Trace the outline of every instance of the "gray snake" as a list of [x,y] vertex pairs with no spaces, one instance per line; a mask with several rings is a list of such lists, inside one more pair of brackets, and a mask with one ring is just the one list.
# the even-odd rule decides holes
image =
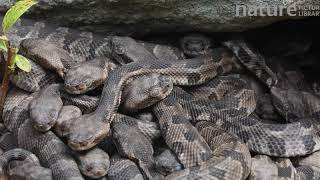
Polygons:
[[[98,107],[93,113],[87,114],[77,119],[77,121],[82,122],[88,121],[92,122],[101,128],[105,128],[104,131],[106,136],[115,113],[120,104],[122,90],[129,79],[136,76],[140,76],[145,74],[156,73],[169,76],[175,85],[195,85],[203,83],[220,74],[227,73],[234,70],[235,64],[230,57],[228,53],[225,49],[216,49],[214,53],[215,56],[191,59],[173,62],[163,61],[134,62],[129,64],[126,64],[110,72],[109,76],[104,84],[104,86]],[[74,125],[68,138],[68,143],[71,148],[79,150],[82,150],[90,148],[98,143],[97,139],[101,138],[101,134],[95,134],[87,133],[85,137],[83,133],[79,134],[79,124],[74,124]]]
[[[77,150],[84,150],[92,147],[108,134],[110,124],[116,116],[122,95],[123,88],[127,85],[131,78],[154,73],[165,75],[170,77],[174,85],[191,86],[199,85],[209,81],[213,78],[224,74],[237,71],[239,68],[235,58],[224,48],[218,48],[211,51],[210,56],[206,56],[173,62],[163,61],[147,61],[133,62],[116,69],[110,73],[108,78],[105,83],[99,104],[96,110],[89,114],[84,115],[77,119],[78,124],[74,124],[68,137],[68,143],[71,148]],[[257,122],[252,116],[247,116],[247,108],[245,104],[239,111],[234,111],[235,115],[240,115],[239,119],[245,121],[237,122],[228,122],[231,118],[226,115],[233,111],[217,111],[207,110],[211,116],[217,115],[223,117],[221,128],[226,130],[238,136],[242,141],[248,145],[251,151],[277,156],[288,156],[303,155],[311,153],[319,149],[319,139],[315,135],[316,128],[313,124],[313,120],[295,123],[295,124],[279,126],[265,125],[256,133],[251,133],[253,126],[257,129],[261,128],[261,123]],[[68,29],[59,29],[59,33],[54,34],[50,34],[50,32],[35,34],[36,37],[46,37],[60,43],[74,56],[78,56],[81,61],[88,59],[92,59],[98,54],[109,55],[109,49],[107,41],[95,40],[94,35],[86,39],[88,34],[83,33],[77,37],[75,41],[70,43],[68,39],[63,38],[75,33],[68,34]],[[207,104],[198,100],[192,101],[195,105],[190,106],[190,101],[192,98],[173,93],[172,96],[176,96],[183,108],[188,110],[193,121],[208,120],[199,118],[198,110],[204,111]],[[185,178],[190,174],[190,178],[200,175],[203,171],[211,177],[216,175],[215,171],[211,172],[207,170],[213,167],[214,161],[209,160],[210,155],[203,159],[205,165],[194,168],[191,166],[200,165],[199,163],[188,165],[186,162],[186,167],[191,169],[186,170],[180,174],[186,173]],[[91,126],[98,126],[103,132],[103,134],[97,134],[93,131],[85,133],[80,133],[79,130],[85,121],[90,121]],[[15,126],[20,127],[22,136],[26,133],[31,133],[29,120],[21,124],[12,125],[7,123],[7,127]],[[245,178],[248,174],[248,167],[242,164],[245,160],[236,159],[237,163],[240,162],[239,167],[243,168],[242,175],[237,174],[231,177],[241,177]],[[214,105],[210,104],[209,106],[219,110],[227,107],[218,102]],[[242,97],[234,100],[238,105],[231,104],[231,108],[238,108]],[[280,141],[281,137],[287,137],[290,143],[287,145]],[[77,51],[73,48],[78,47],[91,47],[84,50]],[[295,142],[299,142],[301,146],[294,148],[291,147]],[[278,133],[275,140],[270,135],[271,132]],[[260,133],[265,136],[266,140],[262,141],[258,135]],[[239,142],[233,136],[230,144]],[[29,143],[26,139],[26,143],[21,143],[28,149]],[[266,146],[260,145],[269,143],[276,143]],[[47,136],[54,138],[50,131]],[[207,151],[211,154],[210,148],[206,147]],[[76,171],[70,177],[80,173]],[[45,139],[39,138],[39,143]],[[37,27],[45,26],[40,23]],[[292,132],[292,134],[286,134],[287,131]],[[238,127],[245,130],[239,131]],[[214,128],[211,132],[217,132]],[[177,175],[171,175],[174,179]],[[97,41],[99,46],[95,47]],[[210,123],[205,126],[209,128]],[[28,37],[33,36],[28,33]],[[298,141],[293,139],[298,137]],[[226,175],[222,177],[227,179]],[[35,150],[39,149],[39,145]],[[113,54],[118,52],[113,51]],[[41,158],[46,160],[46,157]],[[49,159],[48,162],[53,162]],[[274,83],[267,83],[271,85]]]

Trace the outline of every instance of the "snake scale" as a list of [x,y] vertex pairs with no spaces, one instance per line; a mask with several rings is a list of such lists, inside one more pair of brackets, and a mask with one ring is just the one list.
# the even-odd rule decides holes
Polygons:
[[[5,107],[14,107],[11,111],[11,115],[5,116],[4,123],[8,129],[12,132],[16,138],[18,142],[18,146],[22,148],[26,149],[36,154],[39,159],[41,160],[41,164],[46,167],[52,169],[52,173],[55,179],[68,179],[72,178],[77,179],[83,179],[83,178],[77,166],[76,162],[72,158],[70,149],[53,133],[50,131],[43,133],[34,130],[33,126],[28,117],[28,106],[34,96],[29,93],[17,89],[13,89],[8,95]],[[22,104],[18,106],[11,103],[17,103],[18,102]]]
[[[18,178],[19,176],[22,178],[30,179],[35,178],[35,179],[42,178],[48,180],[52,179],[52,173],[50,169],[48,169],[41,167],[39,160],[35,155],[30,152],[23,149],[16,148],[5,152],[1,157],[0,160],[0,169],[1,179],[6,179],[5,176],[5,172],[9,170],[6,169],[8,165],[10,167],[9,172],[10,177],[14,177]],[[24,167],[19,167],[22,169],[18,170],[19,166],[13,165],[12,161],[20,162],[23,161]]]
[[[175,153],[180,161],[186,169],[169,175],[167,179],[196,179],[201,178],[234,179],[239,178],[244,179],[249,175],[250,163],[250,156],[246,144],[253,152],[285,157],[310,154],[320,148],[315,121],[311,118],[291,124],[277,125],[264,124],[250,115],[255,107],[250,89],[243,89],[238,92],[233,91],[221,94],[232,94],[220,99],[219,92],[215,94],[217,102],[205,102],[200,99],[194,100],[191,95],[178,88],[174,88],[173,92],[166,98],[154,107],[154,111],[159,120],[162,133],[166,142]],[[229,50],[225,48],[210,49],[209,54],[206,50],[207,46],[201,51],[201,56],[195,58],[176,61],[159,60],[150,54],[132,54],[132,51],[143,52],[132,47],[128,49],[119,48],[122,44],[113,39],[111,43],[108,39],[89,33],[74,31],[66,28],[52,27],[44,23],[36,23],[23,20],[18,26],[26,27],[22,30],[18,27],[10,34],[18,44],[23,38],[44,38],[57,44],[69,52],[71,57],[79,62],[93,59],[99,56],[113,56],[117,59],[121,58],[123,65],[110,72],[104,84],[101,97],[96,110],[76,118],[67,136],[68,145],[74,150],[87,150],[99,143],[105,136],[109,135],[110,124],[116,119],[124,87],[128,85],[133,78],[154,73],[168,76],[175,86],[197,86],[208,82],[214,78],[229,73],[237,72],[240,68],[239,63]],[[50,131],[42,134],[34,130],[28,116],[22,121],[20,116],[10,122],[8,118],[16,114],[25,116],[21,111],[25,111],[28,104],[36,94],[32,95],[22,91],[9,94],[8,101],[12,98],[17,98],[24,103],[24,107],[17,108],[17,104],[7,104],[4,119],[6,127],[13,132],[18,139],[18,145],[37,154],[44,165],[52,169],[54,177],[58,179],[84,179],[70,156],[70,149]],[[269,69],[265,72],[253,68],[253,71],[258,76],[267,79],[266,83],[270,87],[277,82],[267,78],[273,76]],[[231,48],[242,64],[248,63],[237,53],[237,49]],[[140,60],[127,64],[127,55]],[[168,111],[163,112],[167,107],[175,107],[181,110]],[[91,131],[83,132],[85,125],[92,127]],[[221,143],[221,147],[213,147],[216,143]],[[190,57],[196,56],[192,51]],[[255,53],[248,54],[251,58]],[[134,174],[141,177],[138,172]],[[112,161],[111,168],[115,165]],[[316,107],[313,113],[317,113]],[[197,47],[192,47],[197,51]],[[257,57],[251,59],[260,59]],[[62,75],[60,70],[58,74]],[[215,125],[219,125],[218,129]]]
[[[29,93],[14,89],[8,94],[6,108],[3,119],[7,128],[13,132],[15,137],[17,137],[19,147],[28,149],[34,153],[39,157],[41,164],[52,169],[54,179],[84,179],[80,172],[76,163],[71,155],[70,149],[54,134],[50,131],[44,133],[39,133],[34,130],[30,122],[27,118],[27,108],[33,96]],[[107,49],[109,48],[104,48],[108,43],[104,40],[92,41],[93,35],[91,34],[82,34],[67,28],[62,28],[50,26],[42,22],[36,22],[27,20],[23,20],[17,24],[15,28],[9,34],[12,44],[18,47],[19,43],[24,39],[31,38],[44,38],[66,49],[75,61],[82,62],[92,59],[97,56],[103,56],[108,54]],[[25,81],[18,81],[22,79],[32,79],[31,82],[38,82],[42,84],[33,83],[28,82],[26,85],[32,85],[32,89],[28,88],[29,91],[33,92],[51,82],[56,81],[57,77],[52,73],[46,71],[40,66],[31,61],[34,73],[35,74],[25,74],[21,72],[19,73],[23,75],[12,76],[16,82],[15,84],[21,84]],[[86,44],[92,42],[91,48],[84,48],[83,44]],[[79,37],[73,37],[75,33]],[[21,103],[21,105],[16,106]]]

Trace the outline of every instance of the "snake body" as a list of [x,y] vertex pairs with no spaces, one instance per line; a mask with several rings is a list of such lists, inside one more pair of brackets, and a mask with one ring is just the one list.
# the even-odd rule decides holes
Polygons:
[[278,79],[276,75],[274,73],[266,63],[265,58],[258,52],[256,50],[243,40],[239,39],[241,40],[233,40],[227,41],[223,43],[225,45],[233,51],[241,63],[248,67],[248,70],[255,74],[255,75],[261,79],[270,87],[271,87],[277,83]]
[[46,85],[55,82],[59,78],[54,73],[47,71],[42,67],[36,63],[31,60],[29,60],[31,67],[32,67],[30,72],[28,73],[19,69],[16,70],[10,77],[11,82],[16,86],[26,91],[30,92],[34,92],[38,91]]
[[281,179],[300,179],[304,180],[311,179],[320,179],[319,167],[319,163],[317,161],[319,157],[319,152],[315,152],[315,153],[307,157],[295,159],[290,160],[289,158],[271,158],[267,156],[263,155],[257,155],[252,158],[252,168],[251,173],[249,179],[255,180],[256,179],[278,178]]
[[[0,175],[1,179],[6,179],[6,175],[11,175],[11,177],[18,176],[19,178],[19,175],[24,178],[28,179],[29,178],[36,179],[51,180],[52,178],[52,173],[49,169],[41,167],[39,160],[35,155],[30,152],[23,149],[16,148],[5,152],[5,153],[0,156]],[[22,162],[23,161],[22,165],[13,168],[11,163],[15,162],[13,161],[18,161]]]
[[111,159],[110,168],[108,174],[108,179],[113,180],[127,180],[131,179],[140,180],[144,180],[143,176],[139,170],[139,169],[135,163],[128,159],[125,159],[118,156],[113,156]]
[[[38,59],[38,62],[43,62],[42,66],[30,60],[32,67],[31,73],[27,73],[19,70],[11,76],[11,81],[17,86],[27,91],[32,92],[38,91],[41,88],[47,84],[57,81],[57,75],[51,71],[47,71],[44,69],[52,69],[63,77],[65,70],[70,68],[77,64],[100,57],[110,57],[110,47],[109,39],[105,36],[93,34],[89,32],[84,32],[68,28],[60,27],[44,22],[22,19],[17,22],[12,30],[8,34],[10,41],[13,46],[19,47],[20,43],[25,42],[21,44],[21,52],[31,59]],[[42,43],[50,46],[35,46]],[[47,54],[53,54],[48,58]],[[46,61],[42,59],[45,55]],[[26,48],[31,50],[25,51]]]
[[[154,167],[155,163],[153,157],[154,150],[150,141],[141,133],[134,127],[127,125],[118,120],[117,122],[113,123],[113,137],[117,148],[120,154],[125,157],[132,160],[138,164],[146,178],[151,179],[156,179],[161,178],[161,175],[156,171]],[[118,116],[120,118],[128,118],[124,117]],[[124,128],[127,131],[123,131]]]
[[158,44],[147,42],[141,41],[140,44],[150,52],[152,52],[156,58],[162,60],[175,61],[179,60],[186,59],[184,53],[178,48],[177,47],[166,44]]
[[[46,112],[38,114],[35,112],[40,109],[36,106],[44,103],[39,103],[39,101],[49,101],[48,97],[52,96],[56,99],[58,94],[60,96],[60,85],[56,84],[47,86],[41,91],[31,95],[27,93],[22,91],[18,92],[21,96],[15,94],[14,90],[11,98],[22,98],[20,99],[11,99],[10,95],[8,98],[9,104],[5,107],[5,114],[8,114],[6,123],[7,127],[12,127],[11,131],[15,128],[19,129],[17,133],[19,146],[28,149],[32,149],[39,157],[44,163],[46,167],[47,166],[54,169],[54,177],[58,179],[71,178],[82,178],[78,170],[74,165],[74,163],[71,157],[65,156],[70,153],[68,149],[64,145],[51,131],[49,131],[43,134],[38,132],[32,132],[33,130],[32,125],[30,125],[31,121],[24,118],[28,118],[27,114],[23,114],[20,112],[27,112],[29,102],[32,101],[30,109],[35,111],[34,115],[40,115],[46,117],[45,120],[48,117],[55,119],[58,117],[50,117],[53,109],[44,109],[51,111],[48,113]],[[17,108],[21,102],[21,100],[25,98],[29,100],[26,102],[22,101],[24,106],[19,108],[19,111],[15,112],[12,112],[14,108]],[[67,166],[62,166],[63,162],[68,162],[70,166],[70,169],[61,169]],[[41,144],[47,141],[51,142],[44,146]],[[158,90],[160,94],[162,86],[161,88],[158,84]],[[54,110],[56,113],[59,108],[54,108]],[[55,159],[47,159],[50,157],[57,158]],[[62,105],[60,99],[58,104]],[[134,101],[134,98],[128,98],[133,101]],[[56,145],[56,148],[52,148],[53,145]],[[78,98],[70,98],[74,100]],[[150,135],[151,139],[152,139],[153,135]],[[31,140],[33,139],[38,139],[35,141]],[[97,173],[93,173],[99,175],[99,171]],[[13,106],[9,103],[14,103]],[[156,80],[158,77],[152,79]],[[163,91],[166,92],[167,88]],[[93,107],[90,104],[89,107]],[[40,118],[36,119],[44,120]],[[51,127],[54,124],[50,124]],[[25,138],[31,138],[26,140]],[[54,103],[48,103],[51,104],[56,104]],[[152,93],[156,95],[155,92]],[[93,101],[89,101],[89,103]],[[49,139],[53,138],[53,140]],[[47,162],[51,162],[50,164]]]
[[[112,122],[114,114],[119,106],[121,98],[122,89],[129,79],[136,76],[140,76],[145,74],[156,73],[169,76],[175,85],[194,85],[203,83],[216,76],[219,74],[227,73],[234,70],[235,64],[230,56],[229,52],[222,48],[215,50],[215,56],[191,59],[187,60],[174,62],[162,61],[158,61],[136,62],[124,65],[110,73],[108,78],[104,85],[104,87],[99,104],[96,110],[92,113],[82,116],[77,119],[81,122],[85,123],[85,121],[95,122],[98,128],[106,128],[102,131],[108,132],[109,126],[108,124]],[[83,123],[74,125],[68,138],[68,145],[74,149],[82,150],[90,148],[98,143],[97,139],[101,137],[101,134],[89,133],[89,131],[85,137],[84,134],[79,132],[80,127],[76,127]],[[106,133],[102,135],[108,135]]]
[[180,105],[170,96],[164,100],[159,103],[154,107],[153,111],[159,120],[160,127],[167,145],[174,151],[178,158],[185,168],[197,166],[206,161],[211,157],[212,152],[207,144],[203,138],[198,132],[194,126],[190,123],[190,117],[184,117],[185,113]]
[[[44,23],[36,23],[23,20],[10,35],[16,43],[27,38],[44,38],[63,48],[76,63],[92,60],[98,56],[107,57],[112,57],[123,65],[111,71],[106,79],[100,98],[83,95],[71,97],[61,92],[62,100],[82,104],[82,109],[91,113],[72,119],[71,127],[66,137],[69,145],[73,150],[81,151],[90,149],[110,134],[110,124],[115,123],[121,116],[118,111],[126,88],[135,78],[156,73],[169,78],[175,86],[199,86],[190,88],[187,92],[177,87],[163,100],[153,107],[153,111],[159,119],[161,132],[166,142],[174,152],[185,169],[175,172],[165,178],[170,179],[199,179],[204,178],[233,179],[237,178],[244,179],[249,175],[250,163],[250,156],[246,144],[251,151],[274,156],[288,157],[309,154],[320,149],[316,119],[319,105],[313,101],[309,101],[311,96],[304,97],[309,104],[315,106],[309,113],[311,117],[305,118],[291,124],[269,124],[261,122],[257,117],[251,114],[255,108],[255,98],[251,89],[246,86],[241,78],[235,77],[229,82],[222,78],[216,78],[210,85],[214,86],[214,94],[208,97],[203,97],[198,91],[208,92],[201,86],[216,77],[242,69],[237,60],[259,78],[271,89],[278,92],[274,87],[278,82],[278,78],[266,65],[261,55],[251,50],[251,47],[241,41],[234,41],[223,43],[234,51],[234,55],[225,47],[211,49],[207,40],[196,41],[198,37],[190,40],[196,46],[184,46],[192,49],[188,56],[197,58],[172,61],[160,59],[131,38],[127,37],[110,37],[106,38],[85,32],[74,31],[70,29],[48,26]],[[58,179],[83,179],[75,162],[70,155],[70,149],[57,137],[50,131],[41,134],[33,129],[31,121],[28,116],[28,105],[36,94],[31,94],[15,89],[9,95],[3,117],[5,126],[18,138],[18,146],[34,152],[39,158],[43,165],[52,169],[53,176]],[[108,178],[113,179],[144,178],[136,164],[127,159],[112,158]],[[149,160],[143,161],[153,154],[141,155],[133,149],[134,155],[132,159],[138,162],[145,176],[150,167]],[[30,81],[26,84],[32,88],[31,92],[35,91],[52,82],[41,70],[41,78],[33,80],[39,84],[35,86],[30,85]],[[22,77],[26,78],[26,74],[17,74],[15,82],[23,82]],[[65,77],[60,65],[58,70],[54,69],[61,77]],[[308,176],[307,169],[298,172],[302,175]],[[143,142],[150,142],[153,136],[147,136]],[[146,148],[142,149],[143,153],[152,147],[145,144]],[[120,127],[129,127],[124,123],[120,123]],[[221,143],[218,148],[212,146]],[[58,79],[52,76],[53,82]],[[70,66],[62,63],[65,68]],[[147,168],[142,168],[145,164]]]
[[[242,143],[234,136],[225,132],[221,129],[214,127],[215,126],[212,122],[207,122],[201,121],[196,126],[200,133],[208,143],[214,154],[212,158],[200,165],[195,167],[191,167],[180,171],[175,172],[166,177],[168,179],[219,179],[245,179],[249,175],[250,171],[251,157],[249,151],[246,146]],[[217,146],[218,143],[221,146]]]
[[[148,141],[145,142],[148,143],[152,142],[158,138],[161,137],[161,132],[158,123],[154,122],[150,122],[137,119],[132,117],[117,113],[114,122],[120,124],[126,125],[130,127],[134,127],[135,129],[139,131],[139,133],[143,134],[143,140],[145,137]],[[130,135],[125,135],[128,136]]]
[[70,150],[53,132],[49,131],[45,133],[41,133],[34,130],[28,118],[21,126],[18,133],[18,145],[23,148],[28,149],[36,154],[39,158],[45,167],[52,169],[54,178],[57,179],[84,179],[80,172],[76,163],[72,157]]
[[[274,124],[264,123],[254,116],[249,116],[247,110],[250,110],[244,106],[252,107],[253,100],[252,93],[249,91],[242,93],[242,98],[236,99],[231,97],[228,101],[222,100],[223,103],[215,102],[202,102],[197,99],[195,99],[189,94],[183,91],[178,91],[174,95],[179,103],[189,112],[192,117],[192,119],[197,121],[202,120],[214,121],[218,127],[222,128],[236,135],[249,145],[250,150],[264,154],[275,156],[293,156],[309,154],[319,149],[319,139],[317,135],[317,130],[318,128],[315,123],[316,120],[312,118],[302,120],[298,122],[289,124]],[[222,111],[212,111],[211,107],[220,108]],[[238,109],[229,110],[228,106],[234,107],[238,107]],[[216,81],[220,81],[217,77]],[[251,112],[255,109],[251,108]]]
[[72,158],[70,149],[53,133],[50,131],[43,133],[34,130],[32,122],[28,118],[29,103],[30,103],[34,96],[34,95],[18,89],[13,88],[9,93],[4,107],[4,123],[7,128],[13,133],[17,140],[18,147],[26,149],[34,153],[39,159],[42,165],[52,170],[52,174],[55,179],[78,179],[84,180],[77,166],[76,162]]

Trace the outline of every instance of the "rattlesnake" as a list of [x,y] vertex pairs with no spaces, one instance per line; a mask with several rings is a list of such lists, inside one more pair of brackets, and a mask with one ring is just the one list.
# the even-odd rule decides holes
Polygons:
[[77,166],[76,162],[72,158],[70,149],[53,133],[50,131],[43,133],[36,131],[33,127],[32,122],[28,118],[28,106],[32,99],[34,95],[19,89],[14,88],[9,92],[5,103],[4,110],[4,118],[3,118],[5,126],[11,131],[17,140],[18,147],[26,149],[32,152],[37,155],[40,160],[42,165],[52,170],[52,174],[55,179],[70,179],[72,178],[81,180],[84,179],[81,174]]
[[[68,137],[68,143],[71,148],[77,150],[83,150],[91,148],[99,142],[99,140],[108,134],[109,125],[113,120],[117,113],[118,108],[121,99],[123,87],[128,83],[130,78],[152,73],[157,73],[169,76],[175,85],[185,85],[192,86],[202,84],[217,76],[236,71],[240,69],[235,57],[230,54],[230,51],[224,48],[211,49],[209,55],[175,62],[170,62],[163,60],[152,61],[148,60],[126,64],[110,73],[108,78],[105,83],[100,102],[96,110],[89,114],[77,118],[77,124],[73,124]],[[249,149],[261,153],[278,156],[287,156],[304,155],[315,151],[320,148],[319,139],[316,135],[314,126],[309,121],[278,127],[269,125],[260,131],[268,138],[265,143],[275,143],[275,146],[260,146],[265,142],[259,142],[259,138],[258,134],[251,134],[250,129],[253,125],[257,125],[252,116],[247,117],[253,107],[252,103],[246,104],[248,99],[240,99],[247,96],[248,91],[243,91],[243,94],[234,98],[229,105],[225,105],[223,101],[219,102],[214,105],[210,104],[216,111],[209,110],[208,112],[220,114],[225,108],[231,108],[222,113],[234,113],[240,117],[239,119],[244,121],[235,123],[231,121],[223,125],[222,127],[239,136],[243,142],[249,144]],[[69,43],[70,39],[66,39],[62,34],[74,35],[67,33],[68,29],[63,29],[59,28],[56,34],[48,32],[42,33],[38,32],[33,36],[40,37],[49,37],[59,43],[73,55],[80,57],[80,62],[89,59],[93,59],[98,53],[109,56],[112,50],[111,54],[117,57],[118,53],[122,55],[124,49],[117,50],[113,40],[111,43],[111,50],[107,41],[96,40],[101,46],[97,47],[93,35],[87,37],[88,33],[80,33],[79,37],[75,38],[73,43]],[[215,161],[210,161],[212,150],[204,145],[207,152],[205,156],[200,155],[195,163],[186,161],[184,166],[190,168],[182,173],[186,173],[185,177],[195,177],[203,172],[212,176],[220,176],[213,172],[207,170],[214,166]],[[186,119],[201,120],[192,113],[199,111],[203,111],[205,103],[199,100],[193,101],[197,106],[189,106],[191,98],[174,92],[171,97],[180,98],[181,107],[189,110],[191,116]],[[300,143],[302,146],[292,150],[290,144],[286,146],[277,143],[270,135],[272,131],[281,133],[285,136],[288,129],[293,132],[293,136],[288,137],[291,142],[297,142],[294,138],[302,138]],[[26,120],[23,124],[7,124],[7,128],[18,127],[18,138],[30,133],[28,138],[32,137],[30,120]],[[248,159],[233,159],[241,164],[237,165],[242,168],[241,172],[237,173],[231,177],[240,177],[245,178],[248,174]],[[104,131],[102,135],[98,134],[94,131],[80,132],[81,126],[86,126],[94,128],[98,127]],[[19,140],[20,143],[28,149],[32,143],[27,139],[23,139],[26,141]],[[86,49],[85,50],[75,51],[76,47],[91,47],[94,51]],[[233,128],[234,125],[241,127],[245,130],[237,133]],[[37,31],[46,25],[39,23],[33,31]],[[32,98],[26,97],[28,94],[19,96],[25,98],[26,104]],[[268,79],[267,84],[270,86],[277,82]],[[39,142],[45,140],[41,136],[34,132],[38,137]],[[76,169],[70,177],[79,175]],[[53,137],[51,132],[47,132],[44,136]],[[238,140],[232,138],[231,143],[239,143]],[[225,116],[223,121],[231,119],[232,117]],[[240,148],[242,153],[247,153],[245,148]],[[42,159],[46,159],[48,164],[51,161],[42,156]],[[172,143],[174,139],[169,138],[168,142]],[[206,128],[210,128],[210,123],[205,125]],[[265,76],[271,76],[268,70]],[[16,105],[8,105],[7,108],[14,107]],[[68,158],[67,151],[62,151]],[[250,138],[254,138],[256,142],[250,141]],[[192,166],[200,165],[193,170]],[[71,159],[72,169],[73,170],[74,165]],[[202,167],[201,161],[206,161]],[[175,178],[178,176],[173,174],[171,177]],[[221,177],[226,179],[231,178],[226,176]],[[233,170],[225,169],[229,173]],[[170,100],[168,97],[163,103]],[[232,162],[222,161],[228,164]],[[67,178],[67,175],[60,178]],[[56,170],[56,166],[51,168]],[[10,116],[9,113],[4,116]],[[106,50],[102,49],[107,46]],[[35,150],[39,149],[38,145]],[[288,151],[285,150],[289,147]]]
[[[19,146],[34,151],[39,157],[46,167],[53,169],[53,174],[55,178],[60,179],[70,179],[72,178],[77,179],[82,179],[82,177],[79,172],[79,171],[71,157],[71,154],[68,148],[50,131],[43,134],[35,132],[31,132],[34,130],[31,125],[30,120],[25,120],[27,117],[28,106],[29,102],[33,99],[33,96],[37,96],[40,94],[38,93],[31,95],[26,92],[20,91],[19,95],[16,94],[17,89],[12,89],[7,99],[7,103],[5,106],[5,118],[4,116],[6,126],[12,131],[14,131],[15,136],[19,139],[20,143]],[[79,104],[83,102],[80,101],[84,100],[82,105],[87,110],[94,107],[95,102],[90,104],[91,100],[95,101],[97,99],[93,98],[86,99],[86,95],[81,95],[80,98],[69,96],[64,93],[63,98],[72,103]],[[161,94],[162,91],[160,86],[156,91],[153,92],[154,98],[157,98],[157,93]],[[162,84],[161,80],[155,83],[154,88]],[[18,75],[15,77],[24,79],[23,76]],[[19,104],[23,102],[23,106],[18,108]],[[48,143],[46,146],[41,145],[44,143]],[[42,87],[49,83],[43,83]],[[36,65],[31,67],[37,69]],[[26,85],[31,84],[29,80]],[[38,105],[37,101],[33,105]],[[38,118],[40,122],[42,118]],[[44,131],[48,130],[44,127]],[[31,139],[23,139],[29,137]],[[30,91],[37,91],[37,89],[33,89],[35,90]],[[44,114],[39,114],[43,117]],[[39,93],[44,94],[43,91]],[[19,114],[21,110],[23,113]],[[46,99],[40,99],[41,100],[48,100]],[[53,77],[54,80],[57,77]],[[157,78],[153,79],[157,81]],[[45,86],[43,90],[46,90]],[[52,92],[49,89],[48,92]],[[50,124],[51,127],[54,124]],[[64,165],[65,162],[68,165]],[[49,96],[54,94],[51,93]],[[33,109],[32,105],[30,108]],[[131,96],[129,94],[128,98]],[[11,99],[11,95],[13,99]],[[23,100],[26,98],[27,100]]]
[[249,178],[250,180],[271,179],[269,178],[278,179],[299,179],[303,180],[316,179],[320,178],[319,168],[319,164],[317,160],[319,159],[319,152],[316,152],[311,155],[307,157],[302,157],[295,158],[291,160],[288,158],[271,158],[265,155],[257,155],[252,158],[252,166],[251,173]]
[[[18,140],[18,146],[27,149],[37,154],[43,165],[52,169],[52,172],[55,179],[84,179],[79,170],[76,163],[71,156],[71,151],[63,142],[50,131],[45,133],[39,133],[34,130],[30,122],[27,118],[28,112],[28,105],[33,97],[30,93],[24,92],[13,88],[9,93],[6,102],[3,119],[6,126],[14,135]],[[106,56],[107,52],[107,48],[102,48],[109,44],[104,38],[97,38],[100,39],[91,44],[91,48],[82,49],[85,47],[81,44],[91,43],[94,38],[92,34],[78,32],[67,28],[62,28],[50,26],[42,22],[36,22],[22,19],[8,35],[12,41],[12,44],[17,47],[22,40],[28,38],[44,38],[68,50],[69,54],[76,63],[92,59],[98,56]],[[43,70],[43,68],[32,61],[30,61],[32,64],[32,69],[33,73],[28,74],[18,70],[16,75],[12,75],[14,83],[21,85],[31,92],[37,91],[42,87],[49,83],[55,82],[57,79],[53,73]],[[32,81],[23,81],[31,79],[33,77]],[[31,90],[28,86],[32,87]]]
[[[229,52],[222,48],[218,48],[213,51],[214,56],[210,56],[192,59],[173,62],[163,61],[149,61],[135,62],[128,64],[126,64],[110,72],[109,77],[105,83],[99,104],[96,110],[92,113],[79,117],[77,121],[85,123],[86,121],[95,122],[91,125],[107,128],[103,131],[107,132],[109,128],[108,124],[112,122],[113,117],[120,103],[122,90],[129,79],[136,76],[140,76],[145,74],[156,73],[169,76],[175,85],[194,85],[203,83],[220,74],[227,73],[233,70],[236,66],[229,54]],[[85,137],[82,131],[80,136],[78,126],[83,123],[74,124],[74,125],[68,138],[68,143],[71,148],[78,150],[88,149],[98,143],[97,139],[101,137],[96,134],[87,132]]]
[[[240,112],[234,111],[235,115],[239,114],[241,117],[237,120],[243,119],[247,121],[243,122],[230,122],[231,124],[226,124],[224,128],[225,128],[241,137],[244,142],[249,143],[250,149],[258,152],[276,156],[292,156],[308,154],[319,149],[319,139],[317,135],[316,127],[310,127],[313,121],[299,122],[302,124],[285,125],[277,127],[276,125],[263,124],[255,120],[253,116],[247,117]],[[119,70],[124,72],[113,72],[119,74],[115,75],[111,73],[111,77],[116,76],[107,80],[103,93],[109,94],[121,93],[121,87],[124,86],[120,83],[125,83],[125,79],[121,79],[121,73],[132,73],[135,77],[141,70],[141,74],[150,72],[150,70],[146,70],[143,68],[155,69],[155,72],[162,73],[161,71],[153,67],[153,65],[158,63],[142,62],[140,63],[152,64],[149,66],[144,64],[145,67],[132,63],[126,66],[124,66]],[[243,96],[236,97],[235,101],[238,103],[231,108],[237,108],[241,105],[240,109],[249,114],[248,108],[254,109],[251,104],[246,104],[245,99],[241,99],[246,97],[246,91]],[[102,96],[103,101],[99,104],[104,108],[102,109],[97,108],[96,112],[101,111],[109,111],[106,117],[112,118],[112,108],[117,108],[117,99],[114,100],[114,105],[106,104],[107,99],[104,100]],[[273,131],[277,132],[282,131],[279,135],[279,139],[271,139],[271,135]],[[222,116],[226,118],[221,120],[222,122],[233,118],[231,114],[229,118],[228,115],[233,112],[226,110],[227,116]],[[257,133],[251,134],[250,129],[253,124],[256,124]],[[114,91],[115,82],[120,82],[118,91]],[[98,114],[94,114],[90,117],[89,115],[82,118],[98,118]],[[225,101],[223,101],[215,107],[222,106],[220,110],[223,110],[224,106]],[[259,134],[261,134],[266,137],[265,141],[260,141]],[[290,148],[291,142],[296,142],[301,145],[296,146],[296,144],[291,147]],[[204,109],[203,105],[196,110],[200,112]],[[192,158],[190,154],[184,154],[185,158]],[[131,71],[131,68],[137,68],[134,66],[138,66],[139,70]],[[170,126],[169,124],[163,128],[165,132]],[[169,138],[168,142],[173,143],[173,137]],[[231,125],[240,127],[240,129],[234,129]],[[166,65],[170,63],[162,62],[162,64]],[[191,164],[190,166],[198,165],[197,161],[196,164]],[[180,66],[175,69],[179,71]],[[107,89],[109,84],[110,90]],[[211,54],[215,54],[214,50]],[[174,66],[173,64],[168,70]],[[196,119],[195,115],[192,119]],[[253,142],[250,138],[254,138]],[[183,151],[186,147],[182,147]],[[245,128],[247,125],[249,128]],[[244,131],[241,131],[242,127]],[[285,142],[288,142],[287,146]],[[199,155],[201,158],[203,155]],[[203,159],[204,162],[207,159]],[[113,80],[118,78],[118,80]],[[127,76],[131,76],[126,74]],[[272,85],[271,81],[270,85]]]
[[[27,178],[33,179],[42,180],[40,179],[47,180],[51,180],[52,178],[52,173],[50,169],[45,168],[41,166],[39,160],[35,155],[30,152],[23,149],[16,148],[5,152],[5,153],[0,156],[0,178],[2,179],[6,179],[6,172],[9,171],[9,175],[12,177],[19,177],[29,179]],[[14,161],[18,162],[24,162],[19,165],[21,163],[19,163],[12,167],[11,167],[8,171],[7,166],[11,166]]]

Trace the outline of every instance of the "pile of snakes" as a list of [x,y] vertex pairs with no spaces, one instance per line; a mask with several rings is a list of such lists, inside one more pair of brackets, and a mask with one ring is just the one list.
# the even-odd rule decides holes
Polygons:
[[0,126],[0,179],[54,180],[73,180],[96,179],[120,180],[167,179],[214,179],[235,180],[240,179],[261,180],[289,179],[300,180],[320,179],[320,138],[319,134],[320,100],[319,93],[307,82],[299,69],[288,68],[279,61],[274,65],[267,64],[267,58],[243,37],[238,36],[217,43],[207,35],[196,33],[186,34],[174,43],[163,43],[140,41],[127,36],[103,35],[55,26],[44,22],[22,19],[9,34],[10,42],[20,48],[18,52],[28,58],[32,66],[31,72],[16,70],[11,76],[11,84],[5,103]]

